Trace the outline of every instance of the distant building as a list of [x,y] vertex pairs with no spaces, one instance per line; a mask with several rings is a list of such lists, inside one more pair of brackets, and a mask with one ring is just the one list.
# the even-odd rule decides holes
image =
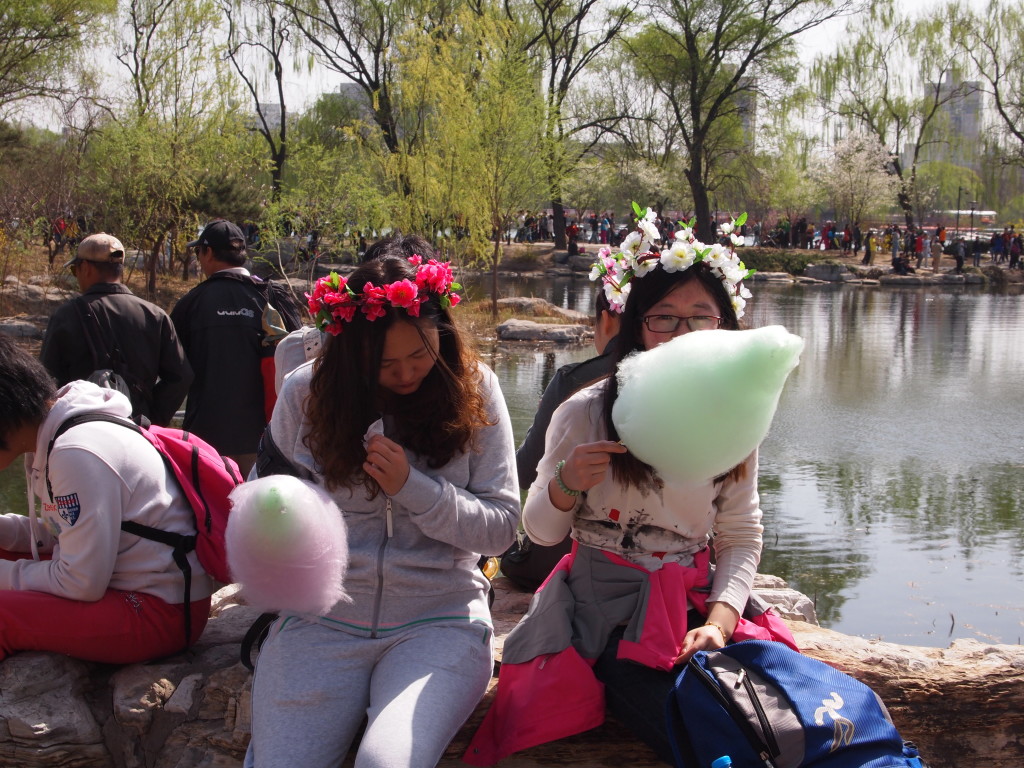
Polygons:
[[750,147],[754,146],[756,137],[757,119],[757,101],[756,80],[747,78],[740,84],[751,89],[742,91],[735,95],[735,100],[745,143]]
[[282,105],[278,103],[258,103],[259,111],[252,116],[252,129],[257,130],[262,130],[263,126],[260,120],[261,113],[269,131],[275,131],[281,127],[283,111]]
[[[926,92],[930,98],[934,94],[937,101],[942,102],[933,126],[934,134],[937,140],[923,146],[919,162],[945,162],[979,171],[984,127],[984,95],[979,81],[965,81],[954,78],[953,73],[947,72],[944,81],[940,83],[928,83]],[[908,163],[910,158],[905,145],[904,152],[904,165]]]

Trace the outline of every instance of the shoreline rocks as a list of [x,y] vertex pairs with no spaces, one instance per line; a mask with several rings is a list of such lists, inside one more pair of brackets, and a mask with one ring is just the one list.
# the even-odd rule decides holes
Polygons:
[[[19,653],[0,663],[0,766],[61,768],[238,768],[250,737],[251,674],[237,659],[242,638],[259,611],[238,602],[236,586],[229,586],[216,593],[209,624],[199,643],[187,652],[149,664],[120,667],[86,663],[55,654]],[[803,652],[829,663],[869,684],[884,700],[904,738],[915,741],[932,768],[949,768],[969,764],[998,768],[1016,768],[1024,763],[1024,647],[961,640],[944,649],[904,646],[842,635],[816,626],[811,601],[776,578],[759,576],[754,589],[787,619]],[[611,720],[602,727],[574,737],[521,752],[502,762],[499,768],[537,768],[554,765],[652,768],[661,764],[619,724]],[[494,623],[498,646],[528,605],[531,594],[516,591],[504,578],[495,579]],[[494,691],[490,691],[452,743],[438,766],[455,768]]]

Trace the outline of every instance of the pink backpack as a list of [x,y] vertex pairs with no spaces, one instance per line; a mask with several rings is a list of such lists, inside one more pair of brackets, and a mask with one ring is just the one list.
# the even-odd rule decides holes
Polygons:
[[232,581],[227,562],[225,543],[225,534],[230,507],[228,494],[243,481],[237,464],[197,436],[181,429],[137,424],[129,420],[104,413],[86,413],[71,417],[60,424],[48,445],[45,479],[48,494],[52,502],[53,494],[48,471],[49,456],[57,439],[69,429],[82,423],[99,421],[117,424],[133,430],[145,437],[161,455],[170,472],[176,479],[194,512],[197,532],[193,535],[177,534],[130,521],[122,521],[121,530],[172,547],[174,560],[184,575],[186,648],[191,634],[190,603],[191,568],[186,555],[194,549],[205,571],[216,580],[226,584]]

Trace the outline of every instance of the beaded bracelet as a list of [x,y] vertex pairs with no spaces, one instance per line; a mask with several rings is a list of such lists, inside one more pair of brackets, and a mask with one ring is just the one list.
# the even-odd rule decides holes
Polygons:
[[725,632],[722,626],[716,622],[710,621],[706,621],[705,626],[714,627],[720,632],[724,642],[728,644],[728,637]]
[[557,484],[562,492],[567,495],[574,497],[579,496],[582,492],[578,490],[570,489],[564,482],[561,475],[562,470],[565,464],[565,460],[561,460],[555,465],[554,476]]

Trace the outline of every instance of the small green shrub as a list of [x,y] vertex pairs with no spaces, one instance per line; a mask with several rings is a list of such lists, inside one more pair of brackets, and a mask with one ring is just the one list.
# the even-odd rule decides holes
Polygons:
[[807,265],[815,262],[820,263],[817,251],[791,250],[752,247],[738,250],[740,256],[747,268],[756,270],[760,272],[784,272],[795,275],[802,274]]

